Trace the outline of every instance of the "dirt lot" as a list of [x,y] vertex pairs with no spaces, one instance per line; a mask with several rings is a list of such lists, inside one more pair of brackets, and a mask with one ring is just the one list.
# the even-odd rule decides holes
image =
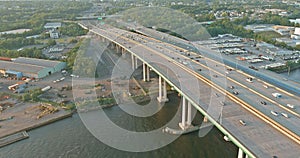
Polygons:
[[[9,99],[10,100],[1,101],[0,103],[10,102],[15,103],[17,103],[10,107],[8,107],[3,111],[1,112],[0,117],[0,127],[1,125],[0,132],[0,138],[17,132],[20,131],[27,130],[38,127],[42,125],[47,124],[53,121],[63,117],[70,116],[71,112],[63,110],[64,109],[59,108],[57,109],[58,111],[51,109],[50,108],[50,112],[46,109],[42,107],[41,107],[39,103],[24,103]],[[37,117],[39,116],[40,118]]]

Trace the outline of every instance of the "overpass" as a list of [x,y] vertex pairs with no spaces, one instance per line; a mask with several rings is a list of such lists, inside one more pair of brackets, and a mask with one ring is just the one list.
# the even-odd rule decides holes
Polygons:
[[[143,66],[143,77],[144,81],[149,81],[149,74],[150,68],[159,75],[159,90],[158,101],[163,102],[168,100],[166,90],[166,84],[172,86],[182,97],[182,119],[179,125],[184,131],[191,126],[191,112],[193,107],[199,111],[239,148],[238,156],[241,158],[245,154],[246,157],[271,157],[276,155],[278,157],[296,157],[300,154],[299,147],[299,113],[299,109],[291,110],[282,105],[285,101],[299,102],[299,98],[289,93],[284,93],[289,98],[285,100],[274,101],[267,96],[260,93],[267,91],[261,88],[261,84],[266,82],[257,80],[253,85],[245,85],[239,77],[242,73],[236,71],[227,76],[221,73],[223,66],[214,67],[214,61],[207,62],[205,67],[204,63],[208,60],[202,57],[198,54],[193,54],[189,52],[185,52],[175,47],[154,39],[108,26],[102,25],[101,28],[94,26],[89,26],[91,32],[101,37],[105,41],[112,42],[115,48],[123,54],[130,54],[133,69],[137,68],[138,62],[141,62]],[[230,85],[234,84],[243,95],[234,95],[221,83],[225,80]],[[292,117],[287,119],[276,117],[270,114],[270,109],[283,111]],[[265,107],[252,102],[262,98],[272,104],[277,106]],[[214,114],[222,107],[222,119]],[[247,126],[240,125],[239,120],[246,120]],[[190,83],[194,80],[197,80],[197,86]],[[210,103],[212,94],[215,96],[211,105]],[[206,89],[211,89],[211,93],[205,93]],[[214,109],[208,108],[208,105],[219,108]],[[267,90],[273,90],[277,88],[274,87]],[[164,66],[156,63],[165,63]],[[87,27],[81,24],[85,29]],[[198,71],[200,66],[201,72]],[[169,72],[171,69],[174,73]]]

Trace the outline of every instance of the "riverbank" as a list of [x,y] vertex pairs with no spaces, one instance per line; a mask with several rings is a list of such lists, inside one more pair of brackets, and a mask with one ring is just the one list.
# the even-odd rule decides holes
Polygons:
[[58,121],[68,117],[72,116],[73,112],[64,110],[62,108],[58,108],[58,111],[56,112],[43,115],[40,119],[37,117],[42,115],[40,114],[44,112],[39,108],[40,104],[36,103],[21,103],[1,113],[1,118],[4,118],[13,117],[12,119],[3,121],[0,122],[0,138],[3,138],[14,134],[19,132],[32,130],[33,129]]

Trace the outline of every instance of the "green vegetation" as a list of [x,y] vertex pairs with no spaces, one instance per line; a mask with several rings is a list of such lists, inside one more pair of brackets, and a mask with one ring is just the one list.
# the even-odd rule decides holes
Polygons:
[[49,39],[47,43],[47,46],[52,46],[56,45],[56,41],[53,39]]
[[19,51],[15,50],[0,50],[0,56],[7,57],[15,58],[19,57],[23,57],[38,58],[44,58],[44,55],[43,55],[41,50],[36,48],[31,48],[27,49],[24,49]]
[[4,31],[23,28],[34,29],[26,33],[26,36],[31,35],[37,34],[41,33],[43,26],[48,19],[56,19],[60,20],[64,19],[68,20],[72,20],[82,11],[86,10],[92,6],[92,4],[87,2],[69,1],[30,1],[30,3],[26,1],[18,1],[18,4],[14,1],[2,1],[1,4],[0,10],[1,15],[0,18],[0,31]]
[[40,100],[38,97],[39,95],[43,93],[40,88],[38,88],[36,89],[31,90],[27,93],[24,93],[21,97],[22,101],[35,101],[35,102]]
[[61,34],[63,35],[72,36],[79,36],[87,34],[88,30],[85,30],[78,25],[79,24],[71,23],[65,23],[65,25],[64,25],[59,29]]
[[283,37],[278,33],[273,31],[268,31],[266,32],[260,32],[256,33],[257,38],[265,38],[270,39]]
[[298,68],[300,68],[300,62],[298,61],[299,62],[292,61],[288,61],[287,60],[286,65],[274,68],[269,68],[267,69],[275,72],[280,73],[289,71],[290,68],[290,71],[294,70]]
[[224,20],[219,20],[212,24],[207,27],[207,29],[211,36],[217,36],[219,34],[227,34],[227,33],[242,37],[249,38],[253,38],[254,36],[253,32],[245,29],[244,28],[242,25],[234,24],[236,23],[232,22],[228,19],[222,19]]
[[86,55],[87,50],[90,45],[90,39],[86,39],[88,40],[80,41],[78,42],[76,46],[67,53],[68,58],[63,61],[67,62],[67,67],[68,71],[72,71],[77,75],[85,77],[95,77],[96,65],[93,61],[93,58]]
[[[38,45],[43,45],[42,48],[56,45],[56,41],[52,39],[48,39],[50,34],[46,34],[43,27],[46,22],[55,21],[69,20],[73,20],[79,13],[92,7],[92,4],[87,2],[65,1],[31,1],[30,3],[26,1],[18,1],[18,4],[14,1],[2,1],[0,5],[0,14],[1,12],[0,21],[0,32],[5,31],[17,29],[30,29],[32,30],[19,34],[0,34],[0,56],[9,57],[13,58],[23,56],[21,57],[44,58],[46,57],[42,54],[42,49],[33,48],[29,48],[19,49],[27,46]],[[69,36],[74,36],[86,34],[86,31],[80,28],[77,24],[71,23],[67,23],[61,28],[62,34]],[[42,35],[37,39],[31,38],[27,39],[26,36],[37,35]],[[71,42],[77,42],[75,39]],[[40,40],[45,39],[47,40]]]
[[15,38],[11,38],[0,40],[0,49],[16,49],[20,48],[24,46],[36,44],[39,44],[36,40],[32,38],[30,39],[23,38],[19,37]]

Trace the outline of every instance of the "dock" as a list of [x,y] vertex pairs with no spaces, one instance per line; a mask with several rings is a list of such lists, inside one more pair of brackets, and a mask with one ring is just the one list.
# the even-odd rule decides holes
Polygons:
[[14,143],[21,140],[29,138],[29,136],[27,132],[25,131],[21,131],[23,132],[19,132],[2,138],[0,138],[0,148],[7,145]]

